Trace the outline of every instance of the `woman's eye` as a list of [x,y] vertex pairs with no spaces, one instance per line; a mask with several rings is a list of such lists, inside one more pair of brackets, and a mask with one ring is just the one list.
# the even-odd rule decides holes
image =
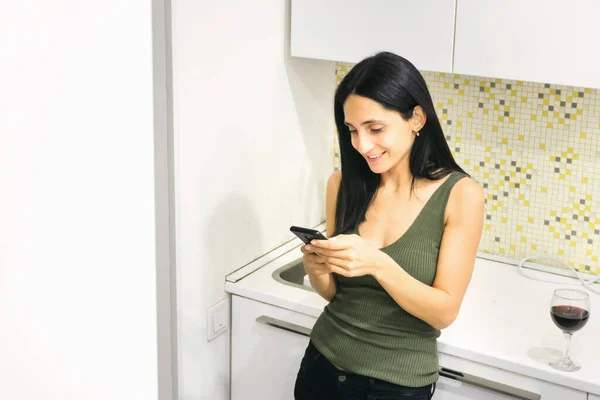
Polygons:
[[381,128],[371,128],[371,131],[374,133],[379,133],[383,131],[383,127],[379,127]]
[[357,130],[349,130],[350,134],[356,134],[357,132]]

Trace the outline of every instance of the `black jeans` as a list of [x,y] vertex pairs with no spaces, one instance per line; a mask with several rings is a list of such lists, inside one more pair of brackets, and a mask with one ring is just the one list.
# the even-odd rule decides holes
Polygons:
[[402,386],[377,379],[355,374],[340,370],[332,364],[318,351],[311,341],[303,358],[298,372],[294,390],[294,400],[422,400],[430,400],[435,390],[435,384],[415,388]]

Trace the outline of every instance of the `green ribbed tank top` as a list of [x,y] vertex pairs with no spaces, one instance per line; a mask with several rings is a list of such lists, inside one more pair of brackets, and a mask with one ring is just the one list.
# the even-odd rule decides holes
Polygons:
[[[440,331],[402,309],[372,275],[350,278],[334,274],[337,290],[335,297],[326,307],[316,322],[310,338],[317,349],[333,364],[349,372],[371,377],[408,387],[422,387],[438,380],[438,365],[437,342]],[[452,172],[450,176],[437,188],[406,233],[393,243],[381,249],[413,277],[430,286],[434,283],[438,257],[444,226],[444,217],[446,206],[452,187],[465,175],[459,172]],[[359,233],[357,228],[353,233]]]

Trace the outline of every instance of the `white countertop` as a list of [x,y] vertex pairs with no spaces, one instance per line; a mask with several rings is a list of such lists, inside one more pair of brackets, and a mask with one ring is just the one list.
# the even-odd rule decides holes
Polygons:
[[[592,314],[586,326],[572,336],[570,356],[583,366],[580,371],[570,373],[557,371],[548,366],[548,361],[560,356],[564,349],[564,336],[551,320],[549,306],[553,290],[560,287],[583,288],[566,284],[574,280],[553,275],[549,277],[565,284],[540,282],[523,277],[515,266],[478,258],[476,262],[474,274],[457,320],[449,327],[443,330],[437,344],[440,352],[590,393],[600,395],[600,317],[594,314],[600,307],[600,296],[590,292]],[[302,256],[298,246],[235,283],[227,281],[226,288],[228,292],[312,316],[319,317],[327,302],[314,292],[280,283],[271,277],[274,271]],[[528,270],[528,274],[546,276],[550,274]]]

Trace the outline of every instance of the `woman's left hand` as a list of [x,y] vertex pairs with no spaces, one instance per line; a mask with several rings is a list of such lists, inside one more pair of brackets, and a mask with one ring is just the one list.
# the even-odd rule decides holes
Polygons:
[[348,235],[339,235],[326,240],[313,240],[307,249],[315,248],[313,250],[321,255],[332,272],[348,277],[354,277],[367,275],[371,275],[375,276],[384,264],[385,254],[368,241],[355,234]]

